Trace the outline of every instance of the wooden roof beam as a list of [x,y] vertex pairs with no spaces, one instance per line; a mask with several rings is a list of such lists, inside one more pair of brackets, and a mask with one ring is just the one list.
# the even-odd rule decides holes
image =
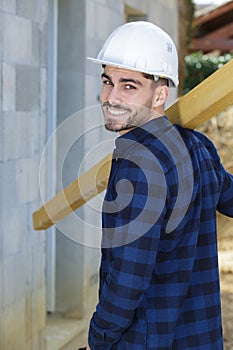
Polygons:
[[230,11],[233,11],[233,1],[230,1],[226,3],[203,15],[199,16],[194,19],[194,23],[195,27],[198,26],[205,24],[213,20],[222,16],[228,15]]
[[204,38],[211,39],[229,39],[233,38],[233,22],[229,23],[208,33],[207,32],[204,36]]
[[189,47],[189,52],[201,51],[205,52],[209,52],[215,50],[220,50],[226,52],[231,52],[229,51],[233,50],[233,39],[226,40],[210,38],[206,38],[205,35],[203,38],[193,39]]

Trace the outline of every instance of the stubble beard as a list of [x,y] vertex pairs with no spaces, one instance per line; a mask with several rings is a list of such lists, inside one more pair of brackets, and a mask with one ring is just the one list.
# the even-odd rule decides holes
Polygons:
[[[142,125],[149,121],[152,113],[151,109],[147,107],[140,106],[136,106],[136,108],[134,108],[130,109],[129,107],[125,108],[121,105],[113,106],[107,102],[102,105],[102,108],[104,116],[105,123],[105,127],[107,130],[115,132],[126,131]],[[112,118],[110,118],[108,114],[108,108],[110,107],[115,109],[113,110],[125,110],[125,111],[130,114],[128,115],[126,120],[124,121],[120,121],[116,118],[118,117]]]

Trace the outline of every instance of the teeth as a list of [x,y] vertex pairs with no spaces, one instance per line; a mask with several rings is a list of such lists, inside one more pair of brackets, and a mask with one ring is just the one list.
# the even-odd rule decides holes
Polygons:
[[111,114],[116,115],[120,115],[125,114],[126,111],[124,110],[114,110],[109,108],[108,110]]

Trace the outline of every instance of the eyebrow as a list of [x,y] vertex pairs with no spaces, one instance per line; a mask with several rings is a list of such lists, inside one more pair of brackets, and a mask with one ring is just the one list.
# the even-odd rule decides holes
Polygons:
[[[130,82],[140,86],[142,86],[142,84],[139,80],[130,78],[120,78],[119,81],[121,83],[130,83]],[[101,76],[101,78],[105,78],[112,82],[112,78],[105,73],[104,72]]]

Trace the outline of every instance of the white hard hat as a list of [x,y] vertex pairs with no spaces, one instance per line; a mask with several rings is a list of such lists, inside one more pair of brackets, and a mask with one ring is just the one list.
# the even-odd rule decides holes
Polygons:
[[117,28],[107,39],[103,47],[96,58],[87,57],[91,60],[97,63],[129,69],[149,74],[154,75],[155,79],[162,78],[168,79],[169,85],[174,87],[178,86],[178,57],[176,48],[174,42],[168,34],[159,27],[149,22],[141,21],[137,21],[124,24]]

